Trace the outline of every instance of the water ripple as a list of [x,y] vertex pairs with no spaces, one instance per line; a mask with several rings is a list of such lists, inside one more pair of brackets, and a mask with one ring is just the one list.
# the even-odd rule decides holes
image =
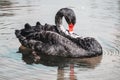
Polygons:
[[104,55],[115,56],[120,56],[120,51],[117,49],[113,49],[105,48],[104,53]]

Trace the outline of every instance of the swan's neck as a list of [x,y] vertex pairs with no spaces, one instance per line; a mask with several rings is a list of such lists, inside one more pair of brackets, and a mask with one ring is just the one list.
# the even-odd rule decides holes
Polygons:
[[62,26],[64,25],[60,25],[60,29],[64,32],[66,31],[64,27]]
[[65,29],[63,25],[60,25],[60,29],[66,34],[69,35],[69,31]]

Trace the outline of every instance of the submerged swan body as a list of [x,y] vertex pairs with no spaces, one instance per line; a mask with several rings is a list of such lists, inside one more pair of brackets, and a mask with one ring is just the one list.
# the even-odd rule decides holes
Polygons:
[[[76,22],[76,18],[74,13],[73,10],[66,8],[61,8],[57,13],[55,17],[55,21],[56,25],[50,25],[48,24],[42,25],[38,22],[37,21],[36,26],[30,26],[29,24],[25,24],[25,28],[21,30],[16,30],[15,33],[21,44],[26,47],[31,49],[36,52],[37,55],[50,55],[54,56],[71,57],[90,57],[95,56],[102,55],[102,48],[100,44],[93,38],[89,37],[83,38],[78,37],[80,36],[74,37],[75,36],[77,36],[74,33],[69,33],[73,30],[73,26],[74,26]],[[66,32],[61,28],[62,22],[62,17],[66,17],[65,18],[69,26],[69,30],[68,33],[64,33]],[[73,35],[72,37],[71,34]],[[71,26],[72,24],[72,28]]]

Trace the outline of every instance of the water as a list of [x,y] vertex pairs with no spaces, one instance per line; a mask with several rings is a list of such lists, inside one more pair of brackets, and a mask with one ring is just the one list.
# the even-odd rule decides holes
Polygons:
[[[76,0],[78,1],[72,0],[49,0],[51,1],[43,0],[0,0],[0,80],[76,80],[119,80],[120,72],[120,19],[120,0]],[[47,23],[52,24],[54,24],[54,18],[56,13],[59,9],[64,7],[68,7],[73,9],[74,10],[77,17],[77,21],[74,32],[84,37],[89,36],[96,38],[99,41],[103,48],[103,56],[87,59],[67,59],[67,60],[56,58],[51,60],[51,58],[46,58],[39,64],[34,64],[30,65],[25,63],[30,63],[30,60],[24,59],[23,61],[22,56],[20,53],[15,53],[17,52],[20,45],[19,41],[17,39],[14,34],[14,30],[23,28],[23,27],[25,23],[29,23],[34,26],[36,22],[39,21],[43,24]],[[66,26],[66,24],[64,21],[64,26]]]

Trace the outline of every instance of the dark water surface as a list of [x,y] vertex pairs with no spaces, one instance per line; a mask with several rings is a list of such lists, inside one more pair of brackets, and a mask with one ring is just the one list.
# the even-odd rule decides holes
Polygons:
[[[120,0],[48,0],[0,0],[0,80],[76,80],[119,80],[120,78],[120,25]],[[39,64],[34,64],[30,65],[26,64],[26,62],[22,60],[22,55],[19,53],[15,53],[17,52],[20,45],[19,41],[17,39],[14,34],[14,30],[23,28],[25,23],[29,23],[34,26],[36,22],[39,21],[43,24],[47,23],[52,24],[54,24],[54,18],[56,13],[59,9],[64,7],[68,7],[71,8],[75,11],[77,18],[77,22],[75,28],[75,33],[79,34],[79,35],[84,37],[89,36],[94,37],[99,41],[103,48],[103,56],[87,59],[65,59],[67,60],[57,58],[53,59],[48,59],[47,57]],[[64,26],[67,26],[65,22],[64,21]]]

